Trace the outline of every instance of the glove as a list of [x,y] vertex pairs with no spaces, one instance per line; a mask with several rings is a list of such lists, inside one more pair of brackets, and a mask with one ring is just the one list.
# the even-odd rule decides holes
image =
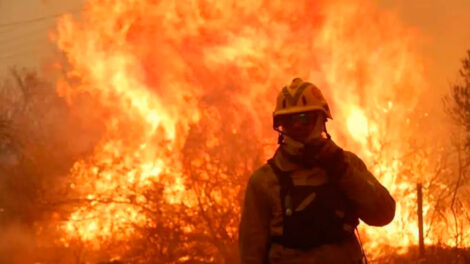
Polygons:
[[329,175],[335,176],[339,178],[343,175],[346,169],[347,165],[345,161],[344,154],[344,150],[333,142],[331,139],[326,139],[320,138],[306,144],[305,145],[302,159],[304,163],[310,165],[311,168],[314,165],[318,165],[322,167],[327,171]]

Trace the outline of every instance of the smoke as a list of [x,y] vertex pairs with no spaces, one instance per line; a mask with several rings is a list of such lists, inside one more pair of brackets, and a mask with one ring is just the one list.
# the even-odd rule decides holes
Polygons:
[[[44,254],[44,247],[38,251],[38,245],[46,245],[53,241],[52,234],[40,234],[39,222],[49,222],[62,198],[63,194],[63,186],[67,184],[66,176],[74,162],[78,159],[89,154],[101,136],[100,127],[93,120],[97,113],[84,111],[93,107],[87,104],[90,100],[83,98],[81,107],[74,108],[75,112],[68,108],[63,98],[58,97],[53,84],[40,77],[38,73],[32,70],[22,70],[12,69],[8,75],[1,76],[0,85],[0,243],[0,263],[33,263],[38,255]],[[49,252],[49,257],[59,252]],[[44,242],[38,241],[39,237],[44,238]]]
[[0,263],[7,263],[24,264],[33,263],[35,259],[34,253],[36,244],[33,230],[22,225],[14,224],[10,224],[8,225],[2,225],[0,235]]
[[420,32],[421,38],[419,49],[426,59],[426,76],[431,86],[430,92],[436,96],[440,96],[448,91],[449,83],[455,81],[460,64],[461,59],[465,56],[465,51],[470,49],[470,33],[467,29],[469,24],[468,21],[468,10],[470,10],[470,2],[465,0],[442,1],[438,0],[427,0],[407,1],[401,0],[397,1],[385,0],[379,0],[379,5],[394,12],[398,15],[405,25],[414,28]]

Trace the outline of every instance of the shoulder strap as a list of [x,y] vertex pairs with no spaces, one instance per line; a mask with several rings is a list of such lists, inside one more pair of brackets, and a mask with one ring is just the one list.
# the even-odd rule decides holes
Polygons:
[[294,185],[290,176],[290,172],[282,171],[275,163],[273,158],[271,158],[267,162],[272,169],[278,180],[281,186],[281,190],[283,186],[289,189]]
[[[287,215],[291,215],[293,210],[292,198],[290,194],[290,192],[293,187],[293,182],[290,176],[290,172],[286,172],[281,170],[275,163],[273,158],[271,158],[267,162],[272,169],[277,178],[280,185],[280,197],[283,214],[285,216],[287,214]],[[288,213],[286,209],[288,208],[290,209],[290,213]]]

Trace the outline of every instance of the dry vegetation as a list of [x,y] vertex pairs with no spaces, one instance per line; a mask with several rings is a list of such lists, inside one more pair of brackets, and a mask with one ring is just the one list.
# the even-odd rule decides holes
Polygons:
[[[33,72],[13,70],[4,78],[0,86],[0,225],[3,231],[0,235],[0,263],[29,263],[34,260],[40,263],[87,263],[90,259],[96,263],[104,260],[108,263],[238,263],[237,230],[245,183],[251,171],[263,162],[257,140],[244,132],[251,129],[252,120],[245,119],[238,131],[234,131],[224,122],[233,119],[229,116],[221,117],[214,114],[223,111],[211,111],[211,107],[227,107],[228,101],[206,108],[198,124],[192,126],[182,152],[182,163],[186,178],[186,187],[193,192],[197,205],[192,207],[168,203],[163,197],[165,186],[156,183],[145,195],[147,202],[144,206],[131,197],[124,201],[116,201],[109,197],[97,197],[87,200],[70,193],[67,176],[73,162],[90,152],[100,136],[100,127],[89,124],[91,120],[69,109],[63,99],[57,96],[52,84],[43,81]],[[467,137],[465,142],[457,139],[452,153],[445,152],[435,164],[435,176],[424,185],[428,193],[434,197],[432,215],[429,215],[431,229],[434,221],[449,225],[449,232],[455,232],[455,247],[451,248],[435,245],[428,248],[424,260],[418,257],[417,249],[412,247],[406,255],[394,255],[392,247],[388,255],[370,263],[470,263],[470,251],[461,247],[470,232],[465,224],[470,220],[467,210],[469,193],[468,160],[467,154],[470,143],[470,52],[462,70],[462,82],[453,86],[449,97],[445,99],[448,111]],[[81,241],[72,241],[67,249],[54,243],[58,236],[49,225],[59,222],[76,206],[118,202],[138,206],[148,219],[148,226],[136,227],[137,233],[127,242],[110,243],[102,248],[100,253],[90,253]],[[121,250],[128,252],[118,261],[113,261],[113,255]],[[250,153],[250,155],[233,155],[234,148],[240,153]],[[424,150],[415,155],[427,155]],[[88,99],[82,98],[84,105]]]

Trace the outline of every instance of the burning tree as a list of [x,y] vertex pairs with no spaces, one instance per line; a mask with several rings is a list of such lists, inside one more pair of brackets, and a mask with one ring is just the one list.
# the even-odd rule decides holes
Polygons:
[[[39,229],[36,223],[49,222],[55,210],[55,203],[61,195],[58,183],[68,171],[77,157],[87,152],[87,146],[94,144],[89,132],[79,124],[79,120],[70,113],[64,100],[57,95],[54,85],[48,82],[35,71],[13,68],[2,79],[0,87],[0,227],[3,231],[0,237],[0,263],[23,263],[32,262],[36,256],[31,256],[36,247],[35,236]],[[87,142],[83,138],[91,141],[87,144],[82,144]],[[72,143],[72,137],[78,145]]]
[[58,145],[63,145],[63,137],[54,136],[60,128],[58,120],[63,121],[60,115],[66,115],[66,106],[64,101],[55,94],[54,86],[46,82],[33,71],[12,69],[9,75],[5,76],[0,87],[0,153],[2,197],[0,203],[2,210],[0,217],[2,223],[11,222],[17,222],[23,225],[33,225],[35,221],[43,216],[43,201],[50,194],[48,190],[57,177],[66,173],[73,162],[73,158],[65,157],[66,151],[56,151]]
[[459,72],[460,77],[458,81],[454,84],[451,87],[450,95],[444,98],[444,101],[446,105],[449,116],[454,120],[456,124],[464,128],[465,130],[465,148],[468,149],[470,148],[470,49],[467,53],[467,57],[462,60],[462,67]]
[[459,72],[459,80],[451,86],[451,90],[449,95],[444,97],[444,101],[447,113],[457,126],[452,129],[458,132],[453,134],[453,147],[455,150],[455,163],[454,168],[455,180],[450,184],[452,192],[450,206],[452,212],[453,220],[454,239],[456,247],[467,247],[466,242],[470,237],[466,231],[470,220],[470,215],[468,214],[470,207],[468,200],[470,193],[469,173],[470,157],[467,152],[470,150],[470,49],[465,57],[462,61],[462,66]]

